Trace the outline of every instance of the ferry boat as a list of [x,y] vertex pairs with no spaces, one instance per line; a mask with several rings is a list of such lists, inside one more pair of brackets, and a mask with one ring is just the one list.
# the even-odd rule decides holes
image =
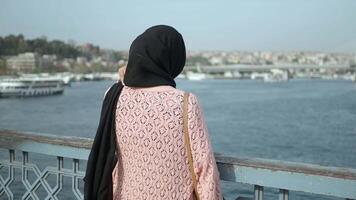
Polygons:
[[63,80],[58,78],[52,77],[20,77],[16,78],[8,78],[0,79],[0,97],[17,97],[38,96],[53,95],[58,94],[62,94],[64,90],[64,84]]

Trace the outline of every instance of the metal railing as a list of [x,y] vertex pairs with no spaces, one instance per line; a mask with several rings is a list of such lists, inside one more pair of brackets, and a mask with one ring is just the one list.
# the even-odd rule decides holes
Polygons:
[[[0,171],[7,170],[7,178],[3,177],[0,172],[0,200],[4,198],[15,199],[10,187],[15,178],[15,169],[21,169],[21,180],[25,188],[24,192],[21,199],[40,199],[36,192],[40,186],[46,191],[46,196],[41,199],[59,199],[57,196],[64,187],[63,177],[67,177],[71,178],[71,187],[74,197],[69,198],[83,199],[83,194],[79,186],[79,182],[84,177],[85,172],[79,169],[79,160],[85,161],[88,157],[93,140],[88,138],[73,137],[30,133],[22,133],[4,130],[0,130],[0,148],[9,150],[9,159],[4,158],[0,159]],[[298,191],[316,194],[326,195],[348,199],[356,199],[356,170],[343,168],[331,167],[324,167],[317,165],[262,159],[242,158],[230,157],[219,154],[215,154],[221,180],[249,184],[254,186],[254,200],[263,200],[265,187],[279,189],[279,200],[288,200],[289,196],[289,191]],[[28,157],[29,153],[37,153],[50,156],[56,156],[57,160],[57,167],[46,166],[42,171],[36,164],[29,161]],[[51,174],[56,176],[55,186],[53,187],[48,183],[47,178]],[[71,159],[72,168],[64,168],[64,158]],[[22,160],[15,160],[15,151],[22,151]],[[35,173],[36,178],[31,183],[28,179],[29,172]]]

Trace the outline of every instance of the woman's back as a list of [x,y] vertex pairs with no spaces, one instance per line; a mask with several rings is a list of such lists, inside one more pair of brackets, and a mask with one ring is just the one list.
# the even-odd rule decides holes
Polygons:
[[[137,89],[124,86],[117,104],[116,115],[116,136],[119,149],[119,159],[112,174],[113,178],[113,193],[115,200],[124,199],[193,199],[193,189],[186,150],[185,148],[183,130],[183,98],[184,92],[169,86],[158,86],[154,90],[148,89]],[[188,121],[189,133],[194,163],[194,169],[198,180],[198,193],[202,199],[222,199],[221,195],[219,177],[209,137],[201,108],[195,95],[190,93],[188,104]]]

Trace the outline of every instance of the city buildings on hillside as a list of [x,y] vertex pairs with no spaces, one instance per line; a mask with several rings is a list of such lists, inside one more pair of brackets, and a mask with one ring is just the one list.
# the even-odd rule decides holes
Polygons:
[[[258,51],[254,52],[240,51],[188,51],[186,66],[218,66],[242,64],[245,65],[288,65],[311,66],[325,67],[332,66],[356,66],[356,54],[348,53],[333,53],[311,52],[271,52],[267,51],[263,52]],[[119,67],[126,64],[128,57],[127,52],[116,52],[112,50],[105,50],[101,49],[99,54],[97,47],[88,44],[81,47],[84,55],[78,56],[74,58],[64,58],[53,55],[40,55],[36,53],[29,52],[20,54],[16,56],[6,57],[6,68],[14,72],[32,72],[36,69],[37,72],[68,71],[82,73],[105,71],[115,71]]]
[[31,72],[38,66],[40,62],[39,59],[39,55],[35,53],[30,52],[26,53],[20,54],[16,56],[9,57],[6,61],[7,68],[16,71],[27,72]]
[[40,70],[38,71],[45,70],[49,70],[53,68],[57,61],[57,56],[55,55],[40,55],[36,53],[31,52],[27,52],[25,53],[19,54],[16,56],[12,56],[6,59],[6,62],[7,68],[13,71],[24,72],[32,72],[36,69]]
[[[265,51],[251,51],[253,52],[245,51],[188,51],[187,56],[187,60],[195,60],[196,65],[199,65],[199,62],[203,60],[207,61],[211,65],[218,65],[241,64],[261,65],[278,64],[293,64],[325,66],[326,65],[344,65],[351,64],[356,62],[356,53],[336,53],[314,52],[293,52],[283,51],[279,52]],[[200,59],[193,59],[195,58],[202,58]]]

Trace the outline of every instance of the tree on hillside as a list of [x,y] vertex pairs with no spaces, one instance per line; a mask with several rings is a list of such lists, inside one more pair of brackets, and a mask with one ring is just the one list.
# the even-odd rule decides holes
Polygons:
[[45,54],[54,54],[59,57],[66,58],[75,58],[81,54],[80,51],[73,46],[64,42],[59,40],[47,41],[47,39],[43,37],[30,40],[26,40],[22,34],[15,36],[16,35],[11,35],[4,37],[5,38],[0,37],[0,55],[7,56],[12,55],[16,55],[20,53],[29,52],[35,52],[42,55]]

